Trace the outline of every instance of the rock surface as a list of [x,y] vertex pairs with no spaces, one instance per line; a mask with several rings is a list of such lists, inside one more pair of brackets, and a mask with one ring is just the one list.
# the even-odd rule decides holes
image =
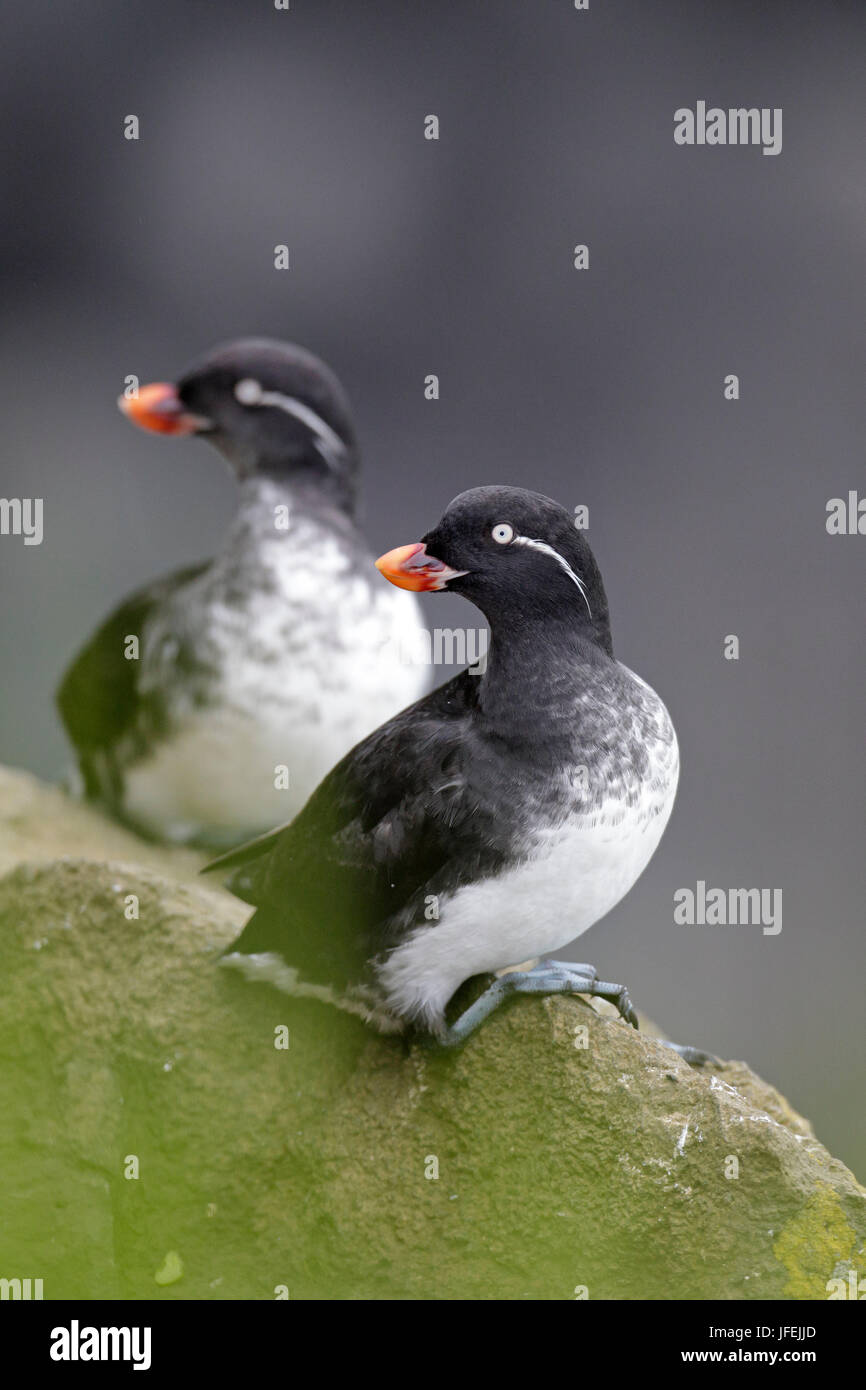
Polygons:
[[152,845],[87,805],[69,796],[59,787],[47,786],[28,773],[0,766],[0,875],[22,862],[53,860],[65,856],[93,859],[101,862],[128,859],[138,864],[153,867],[171,876],[195,881],[207,856],[191,850]]
[[664,1299],[824,1299],[827,1281],[863,1263],[866,1193],[780,1096],[739,1062],[695,1071],[657,1042],[575,998],[515,998],[453,1055],[380,1037],[325,1005],[250,985],[214,964],[249,910],[221,891],[191,881],[197,857],[149,847],[28,778],[6,773],[0,783],[3,862],[26,857],[0,881],[0,970],[3,1004],[0,1038],[0,1276],[43,1278],[45,1297],[136,1298],[560,1299]]

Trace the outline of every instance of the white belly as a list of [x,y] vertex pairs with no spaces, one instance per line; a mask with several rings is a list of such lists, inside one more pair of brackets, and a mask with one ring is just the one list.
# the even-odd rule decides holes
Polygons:
[[[233,844],[292,818],[332,766],[363,737],[426,692],[430,670],[405,660],[405,653],[417,650],[420,619],[414,595],[385,587],[371,600],[369,587],[350,578],[337,585],[333,574],[292,573],[283,595],[256,595],[244,610],[211,605],[207,635],[217,647],[219,674],[206,705],[173,706],[171,735],[146,759],[125,767],[123,812],[151,833],[176,842],[199,838],[215,845]],[[175,649],[171,622],[151,634],[143,656],[142,687],[161,687],[171,680]]]
[[561,950],[606,915],[634,885],[656,850],[672,810],[676,792],[678,765],[675,745],[663,748],[663,778],[650,779],[644,799],[635,807],[605,806],[591,819],[575,816],[541,834],[523,861],[497,876],[462,888],[440,906],[440,921],[415,930],[387,959],[378,974],[390,1005],[400,1015],[417,1017],[435,1028],[451,996],[463,981],[476,974],[492,972]]

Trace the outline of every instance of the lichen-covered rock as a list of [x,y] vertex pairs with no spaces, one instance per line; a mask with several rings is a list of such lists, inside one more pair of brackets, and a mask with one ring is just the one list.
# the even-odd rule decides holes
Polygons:
[[60,787],[45,785],[29,773],[0,766],[0,874],[20,863],[55,859],[66,856],[99,860],[127,860],[157,868],[173,877],[194,879],[207,857],[193,850],[152,845],[103,815],[93,807],[71,796]]
[[826,1298],[826,1282],[863,1259],[866,1195],[846,1168],[828,1154],[786,1102],[739,1062],[695,1071],[656,1041],[572,998],[516,998],[495,1014],[459,1053],[448,1053],[378,1037],[354,1019],[313,1000],[290,998],[216,967],[216,959],[249,910],[220,891],[170,877],[171,855],[164,876],[139,865],[72,860],[18,866],[0,882],[0,1110],[0,1275],[43,1278],[45,1297],[506,1299],[593,1299]]

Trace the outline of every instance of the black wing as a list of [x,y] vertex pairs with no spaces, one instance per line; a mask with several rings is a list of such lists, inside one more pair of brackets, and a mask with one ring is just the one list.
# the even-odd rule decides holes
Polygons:
[[222,854],[209,862],[199,871],[203,874],[223,873],[230,869],[236,870],[224,885],[236,896],[253,905],[257,905],[262,888],[260,880],[264,878],[270,853],[291,823],[287,822]]
[[64,674],[56,696],[59,714],[68,735],[75,748],[88,797],[114,801],[120,796],[119,771],[112,756],[119,743],[128,741],[132,753],[138,745],[142,752],[150,736],[159,732],[165,713],[156,699],[143,703],[138,692],[139,662],[124,658],[124,640],[128,634],[140,635],[151,613],[183,585],[203,573],[209,562],[203,562],[172,574],[129,597],[101,625]]
[[482,754],[472,727],[479,679],[465,671],[369,735],[334,768],[291,824],[223,858],[235,864],[243,898],[256,902],[257,910],[229,952],[277,952],[307,980],[340,985],[360,979],[366,962],[387,947],[402,918],[423,920],[424,893],[435,893],[443,878],[452,886],[462,874],[472,877],[498,859],[498,838],[487,809],[470,790],[468,769]]

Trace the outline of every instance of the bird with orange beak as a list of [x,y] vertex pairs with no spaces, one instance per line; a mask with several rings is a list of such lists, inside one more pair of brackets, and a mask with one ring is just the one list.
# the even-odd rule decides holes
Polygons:
[[168,575],[128,598],[105,620],[68,669],[58,693],[59,712],[76,752],[84,794],[147,836],[221,848],[291,817],[342,753],[428,687],[427,671],[410,657],[422,648],[423,626],[412,595],[383,592],[357,519],[358,450],[348,402],[339,381],[323,363],[299,346],[255,338],[218,347],[191,365],[175,384],[150,384],[118,402],[128,420],[154,436],[201,437],[227,461],[238,481],[238,509],[228,534],[215,558]]
[[[668,712],[655,691],[614,657],[606,592],[593,552],[568,511],[546,496],[514,487],[481,487],[459,495],[423,540],[391,550],[375,563],[384,577],[403,590],[460,593],[481,610],[491,627],[491,647],[484,671],[465,670],[369,735],[336,765],[291,824],[218,860],[213,867],[234,871],[228,885],[257,909],[223,960],[248,978],[316,997],[362,1016],[383,1030],[417,1030],[447,1044],[461,1043],[507,994],[582,993],[610,1000],[627,1023],[637,1024],[626,988],[601,978],[591,965],[548,959],[527,970],[526,963],[564,948],[608,913],[635,884],[659,843],[673,806],[678,776],[678,743]],[[496,977],[466,1010],[452,1019],[448,1007],[465,981],[484,974]]]

